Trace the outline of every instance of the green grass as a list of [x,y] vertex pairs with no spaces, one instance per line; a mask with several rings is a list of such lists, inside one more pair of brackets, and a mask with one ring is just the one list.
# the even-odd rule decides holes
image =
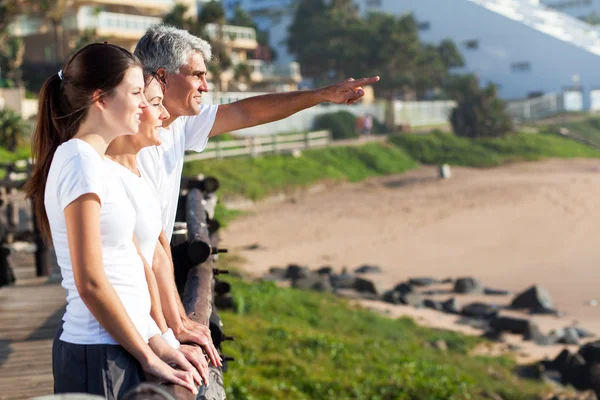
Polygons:
[[595,117],[578,121],[568,122],[559,125],[560,127],[564,127],[568,129],[572,133],[582,137],[597,145],[600,145],[600,118]]
[[290,155],[268,156],[257,158],[236,158],[221,160],[211,160],[185,163],[184,174],[193,176],[201,173],[207,176],[215,176],[221,181],[219,195],[239,195],[256,201],[273,193],[309,185],[321,180],[338,181],[358,181],[371,176],[401,173],[417,166],[416,162],[409,157],[402,149],[386,144],[373,143],[362,146],[335,147],[305,151],[300,158],[295,158]]
[[511,134],[503,138],[487,139],[478,139],[474,140],[437,132],[426,135],[396,135],[389,138],[390,142],[406,151],[413,158],[424,164],[436,165],[446,163],[453,165],[476,167],[491,167],[517,161],[531,161],[555,157],[564,158],[587,157],[600,157],[600,151],[580,143],[551,134]]
[[[486,399],[485,392],[493,392],[505,399],[541,399],[550,389],[537,381],[518,379],[513,372],[515,362],[508,358],[473,357],[468,355],[469,350],[483,339],[418,326],[410,319],[404,318],[393,320],[365,310],[352,307],[342,299],[333,296],[276,287],[272,282],[252,283],[234,278],[226,278],[231,282],[237,305],[235,312],[220,312],[227,334],[236,336],[236,341],[224,343],[224,352],[235,357],[237,362],[231,364],[225,378],[228,397],[236,400],[251,399],[401,399],[409,400]],[[447,342],[448,352],[435,349],[430,344],[441,339]]]

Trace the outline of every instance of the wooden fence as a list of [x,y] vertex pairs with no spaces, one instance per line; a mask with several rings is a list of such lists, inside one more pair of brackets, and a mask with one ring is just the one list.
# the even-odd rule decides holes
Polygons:
[[298,134],[284,135],[250,136],[242,139],[227,141],[210,141],[202,152],[198,153],[189,154],[185,156],[185,161],[190,161],[210,159],[220,159],[224,158],[248,155],[254,157],[266,153],[275,154],[297,150],[302,150],[311,148],[328,146],[331,142],[331,135],[329,131],[325,130]]

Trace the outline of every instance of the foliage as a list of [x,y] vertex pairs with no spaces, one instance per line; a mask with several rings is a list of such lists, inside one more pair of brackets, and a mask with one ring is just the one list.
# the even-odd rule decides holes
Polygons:
[[336,147],[309,150],[304,152],[301,157],[295,158],[290,155],[276,155],[253,158],[234,158],[219,160],[207,160],[184,163],[184,174],[188,176],[204,175],[217,177],[221,181],[220,195],[238,195],[255,200],[263,198],[271,194],[313,184],[321,180],[342,181],[358,181],[370,176],[400,173],[418,165],[401,149],[385,144],[374,143],[362,146]]
[[313,130],[330,130],[333,140],[355,138],[359,136],[359,134],[356,129],[356,117],[351,113],[347,111],[339,111],[333,113],[323,114],[316,117],[313,124]]
[[8,109],[0,110],[0,145],[10,152],[15,152],[19,146],[22,146],[29,137],[31,133],[31,128],[29,124],[22,120],[21,116],[17,113]]
[[361,16],[351,0],[338,0],[328,2],[324,0],[299,0],[290,28],[287,42],[289,50],[302,65],[303,75],[314,80],[317,85],[350,77],[380,75],[385,84],[373,85],[377,96],[394,97],[408,95],[416,90],[421,98],[430,89],[439,88],[447,80],[450,69],[463,65],[463,60],[456,47],[450,39],[446,39],[438,45],[431,44],[425,45],[420,42],[417,23],[412,15],[397,16],[381,13],[370,13],[365,16]]
[[[225,381],[228,396],[239,400],[252,399],[403,399],[408,400],[455,399],[486,399],[490,392],[506,400],[526,400],[541,399],[552,389],[540,382],[519,379],[512,373],[515,362],[507,358],[469,357],[467,352],[482,339],[449,332],[419,327],[409,318],[390,319],[348,304],[345,300],[333,296],[278,287],[270,282],[247,282],[233,278],[224,278],[232,284],[236,307],[235,312],[225,311],[220,313],[228,333],[243,339],[225,343],[225,352],[237,359],[228,371]],[[442,339],[448,344],[448,351],[444,352],[433,348],[432,344]]]
[[251,73],[252,71],[249,65],[245,63],[240,63],[234,67],[234,78],[236,81],[243,82],[248,82],[250,79]]
[[491,167],[517,161],[531,161],[554,157],[570,158],[579,157],[600,157],[600,151],[579,143],[553,135],[543,134],[510,134],[503,138],[471,139],[438,132],[426,135],[393,135],[388,141],[403,149],[416,160],[425,164],[439,165],[445,163],[456,165],[474,167]]
[[497,95],[497,90],[495,86],[491,84],[484,88],[480,88],[478,79],[471,75],[454,77],[453,82],[449,89],[452,97],[457,101],[458,105],[453,110],[450,118],[454,132],[458,135],[472,138],[485,137],[499,137],[503,136],[512,130],[512,121],[505,111],[505,103]]

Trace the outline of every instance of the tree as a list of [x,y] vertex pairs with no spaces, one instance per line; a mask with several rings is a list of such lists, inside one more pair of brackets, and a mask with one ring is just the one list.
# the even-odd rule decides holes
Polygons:
[[37,1],[32,1],[34,13],[49,21],[52,27],[55,45],[55,60],[61,62],[65,60],[66,56],[63,26],[62,25],[63,19],[68,7],[68,0],[39,0]]
[[463,66],[464,62],[453,41],[447,38],[438,45],[429,44],[421,45],[417,59],[417,65],[415,77],[415,88],[418,98],[424,98],[427,90],[432,89],[440,88],[446,85],[450,76],[450,69]]
[[0,145],[12,152],[17,150],[19,146],[23,144],[31,133],[31,127],[23,120],[19,114],[9,109],[0,111]]
[[451,121],[455,135],[473,138],[488,137],[500,137],[511,131],[513,127],[510,117],[506,114],[504,101],[497,97],[497,88],[493,85],[489,85],[485,88],[480,88],[478,80],[473,75],[455,76],[449,90],[452,96],[457,102],[457,107],[454,108],[451,115]]

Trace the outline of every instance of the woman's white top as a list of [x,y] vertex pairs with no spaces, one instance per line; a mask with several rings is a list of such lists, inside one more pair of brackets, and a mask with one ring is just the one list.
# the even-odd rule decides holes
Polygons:
[[142,261],[133,242],[133,237],[136,224],[136,211],[119,177],[111,173],[104,160],[88,143],[78,139],[72,139],[59,146],[54,155],[46,182],[44,201],[58,263],[63,278],[62,285],[67,291],[67,306],[63,321],[63,332],[60,339],[66,342],[77,344],[118,344],[94,317],[82,300],[75,285],[67,235],[64,211],[67,206],[82,195],[91,193],[96,195],[101,202],[100,221],[100,231],[104,271],[108,280],[115,290],[130,318],[142,337],[147,341],[156,331],[156,326],[150,318],[151,302]]
[[162,227],[161,216],[161,210],[158,195],[150,186],[144,177],[137,175],[121,164],[105,156],[105,161],[112,174],[120,179],[131,202],[136,212],[136,219],[134,233],[141,251],[149,266],[152,267],[154,253]]

